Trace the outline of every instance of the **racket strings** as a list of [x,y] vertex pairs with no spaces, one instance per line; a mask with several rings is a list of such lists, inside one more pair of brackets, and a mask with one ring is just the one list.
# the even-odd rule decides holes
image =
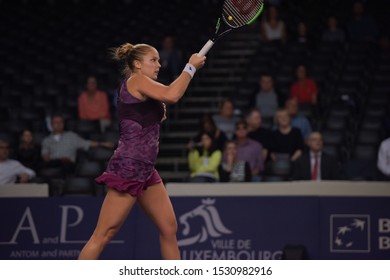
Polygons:
[[223,10],[223,19],[229,26],[233,28],[237,28],[245,25],[258,15],[259,10],[263,7],[263,0],[251,0],[247,1],[239,0],[225,0]]

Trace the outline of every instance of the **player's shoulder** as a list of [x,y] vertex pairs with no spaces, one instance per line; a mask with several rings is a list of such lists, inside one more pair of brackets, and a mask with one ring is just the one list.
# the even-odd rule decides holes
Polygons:
[[148,82],[153,81],[150,78],[145,75],[141,74],[137,74],[133,75],[126,80],[126,84],[128,85],[139,84],[141,82]]

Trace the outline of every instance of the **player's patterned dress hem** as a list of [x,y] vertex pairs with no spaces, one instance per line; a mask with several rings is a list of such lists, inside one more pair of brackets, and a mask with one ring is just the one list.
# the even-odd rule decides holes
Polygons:
[[156,169],[145,182],[140,182],[132,180],[128,180],[120,177],[120,176],[106,172],[105,172],[100,176],[95,179],[96,182],[100,184],[104,184],[108,187],[116,190],[121,192],[125,192],[135,197],[141,196],[147,188],[156,184],[162,182],[162,180]]

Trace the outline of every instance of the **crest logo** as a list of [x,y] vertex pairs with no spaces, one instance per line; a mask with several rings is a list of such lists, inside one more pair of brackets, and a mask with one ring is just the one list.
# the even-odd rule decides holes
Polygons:
[[[179,223],[183,225],[183,229],[181,233],[185,238],[177,241],[179,246],[188,246],[197,243],[202,243],[206,241],[210,237],[216,238],[221,236],[225,234],[230,234],[232,233],[229,229],[224,226],[222,222],[219,214],[215,206],[215,199],[202,199],[202,204],[190,211],[184,214],[179,217]],[[201,227],[200,232],[192,232],[191,224],[191,220],[195,218],[201,218]]]
[[370,215],[350,215],[336,214],[330,216],[330,251],[337,253],[358,253],[356,252],[366,253],[370,252]]

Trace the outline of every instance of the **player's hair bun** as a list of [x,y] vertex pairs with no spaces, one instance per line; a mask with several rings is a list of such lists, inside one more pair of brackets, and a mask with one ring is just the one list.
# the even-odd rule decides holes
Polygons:
[[131,53],[134,49],[134,45],[133,45],[129,43],[124,43],[126,44],[123,44],[117,48],[116,47],[113,51],[114,58],[118,60],[124,60],[129,57]]

